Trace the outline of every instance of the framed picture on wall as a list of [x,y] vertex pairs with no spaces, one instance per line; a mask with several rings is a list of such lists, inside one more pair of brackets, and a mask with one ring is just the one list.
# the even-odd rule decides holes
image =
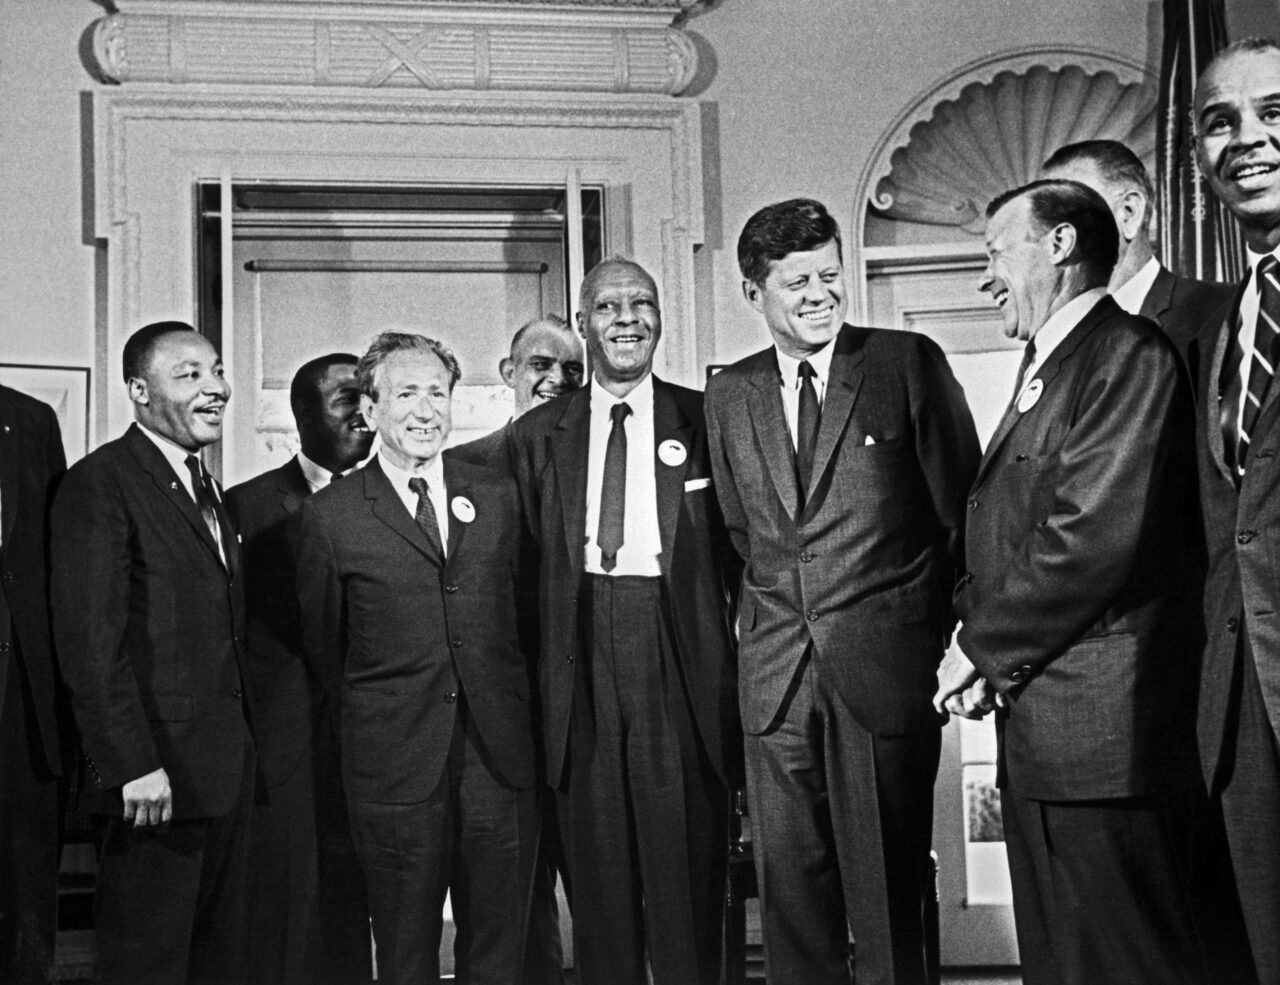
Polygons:
[[87,450],[89,426],[88,401],[90,370],[86,367],[52,366],[0,363],[0,383],[27,394],[51,406],[57,416],[68,465],[83,457]]

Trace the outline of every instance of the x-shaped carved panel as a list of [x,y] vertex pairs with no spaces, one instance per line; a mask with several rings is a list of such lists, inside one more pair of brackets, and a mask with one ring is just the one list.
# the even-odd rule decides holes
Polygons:
[[425,87],[440,88],[442,84],[421,56],[437,34],[429,27],[425,27],[407,42],[402,41],[386,29],[376,25],[365,25],[365,30],[392,54],[365,80],[368,87],[381,86],[402,66],[410,71]]

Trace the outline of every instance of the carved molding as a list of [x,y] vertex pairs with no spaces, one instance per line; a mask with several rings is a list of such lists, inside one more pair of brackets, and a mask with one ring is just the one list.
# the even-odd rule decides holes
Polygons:
[[99,72],[119,83],[238,84],[389,89],[615,92],[675,95],[685,90],[697,71],[697,52],[690,38],[671,26],[696,0],[471,0],[463,3],[403,2],[252,2],[248,0],[118,0],[116,12],[95,23],[92,48]]

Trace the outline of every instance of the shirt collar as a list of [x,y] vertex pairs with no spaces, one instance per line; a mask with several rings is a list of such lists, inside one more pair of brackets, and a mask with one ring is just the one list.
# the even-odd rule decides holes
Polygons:
[[1128,280],[1111,293],[1117,304],[1129,314],[1139,314],[1161,268],[1159,262],[1152,256],[1145,265]]
[[[306,456],[303,452],[299,451],[296,456],[299,465],[306,481],[312,492],[317,492],[331,483],[334,474],[327,469],[317,464]],[[344,477],[351,474],[359,465],[338,473]]]
[[653,377],[650,371],[624,398],[618,398],[604,388],[593,373],[591,383],[590,403],[593,414],[602,414],[607,417],[611,406],[624,402],[628,404],[632,415],[647,413],[653,406]]
[[1265,254],[1260,254],[1256,253],[1250,249],[1246,248],[1246,254],[1251,283],[1253,283],[1256,292],[1256,272],[1258,265],[1268,256],[1276,256],[1280,261],[1280,248]]
[[157,447],[179,475],[185,480],[189,479],[190,473],[186,464],[186,459],[195,453],[187,451],[170,440],[148,428],[140,422],[137,422],[140,430]]
[[1035,366],[1042,366],[1052,352],[1070,332],[1107,293],[1105,287],[1098,287],[1086,291],[1070,300],[1055,312],[1044,324],[1034,336],[1035,348]]
[[[828,379],[837,336],[833,336],[831,340],[820,349],[805,357],[814,370],[819,383],[824,387]],[[798,369],[800,360],[785,353],[775,345],[775,351],[784,387],[793,388],[798,386]]]
[[443,465],[443,454],[437,454],[427,467],[425,472],[414,474],[395,466],[380,450],[378,457],[385,474],[402,497],[411,489],[409,483],[411,479],[420,477],[426,479],[430,490],[434,493],[444,490]]

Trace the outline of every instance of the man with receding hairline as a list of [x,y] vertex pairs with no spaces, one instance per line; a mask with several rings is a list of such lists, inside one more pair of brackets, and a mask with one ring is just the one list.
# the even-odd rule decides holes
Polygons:
[[1244,233],[1249,271],[1227,310],[1207,310],[1199,337],[1201,418],[1198,428],[1202,507],[1210,551],[1205,611],[1208,640],[1200,678],[1199,739],[1205,782],[1222,807],[1235,877],[1259,981],[1280,982],[1280,689],[1280,583],[1276,566],[1280,548],[1280,388],[1272,378],[1280,352],[1280,76],[1280,41],[1248,38],[1231,45],[1215,57],[1198,80],[1195,97],[1198,164],[1213,192],[1234,216]]
[[174,982],[244,982],[251,979],[246,963],[248,822],[253,793],[254,755],[245,685],[243,579],[238,540],[199,452],[222,437],[224,409],[231,392],[213,344],[184,322],[160,322],[137,330],[124,345],[124,376],[136,421],[123,436],[98,448],[72,467],[57,493],[52,518],[52,605],[56,641],[89,772],[81,805],[103,823],[94,917],[97,946],[94,981],[111,985],[170,985]]

